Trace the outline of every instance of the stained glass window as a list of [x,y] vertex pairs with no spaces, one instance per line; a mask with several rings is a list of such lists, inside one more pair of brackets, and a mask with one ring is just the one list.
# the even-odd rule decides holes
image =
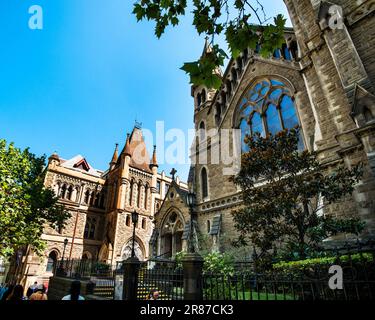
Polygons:
[[[240,111],[239,125],[242,135],[242,152],[248,151],[248,147],[243,140],[246,134],[252,134],[259,133],[263,136],[267,133],[275,134],[280,131],[286,129],[290,129],[298,125],[299,122],[292,93],[285,83],[276,79],[263,79],[253,84],[248,91],[242,100],[239,107]],[[302,132],[300,132],[299,148],[301,151],[304,147]]]

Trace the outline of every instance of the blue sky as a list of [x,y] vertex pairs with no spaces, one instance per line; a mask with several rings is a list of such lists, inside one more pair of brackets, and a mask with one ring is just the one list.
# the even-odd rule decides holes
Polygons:
[[[159,40],[154,36],[153,22],[138,22],[131,13],[133,0],[1,0],[0,21],[0,38],[2,42],[0,53],[0,137],[13,142],[20,148],[30,147],[31,151],[39,155],[45,154],[49,155],[55,151],[62,157],[67,159],[81,153],[96,168],[106,170],[116,142],[123,144],[128,131],[132,130],[135,119],[143,123],[143,127],[155,132],[155,121],[165,121],[165,129],[178,128],[186,132],[193,127],[193,105],[188,77],[179,69],[184,62],[195,60],[201,54],[204,41],[203,36],[199,37],[191,24],[191,15],[185,17],[178,28],[169,28],[164,36]],[[44,30],[31,30],[28,26],[29,15],[28,10],[31,5],[39,5],[43,8]],[[287,14],[283,1],[263,0],[268,16],[272,16],[280,12]],[[172,166],[176,167],[181,178],[187,179],[188,165],[161,165],[160,169],[169,172]]]

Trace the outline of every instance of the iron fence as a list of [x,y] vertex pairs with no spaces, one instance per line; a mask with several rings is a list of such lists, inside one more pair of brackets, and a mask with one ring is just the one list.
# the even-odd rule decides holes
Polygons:
[[116,269],[112,265],[96,261],[97,260],[86,260],[73,259],[69,260],[62,260],[57,264],[56,275],[69,278],[80,279],[89,279],[92,277],[96,277],[113,278],[116,273]]
[[137,300],[143,300],[147,299],[152,289],[159,292],[159,300],[183,300],[183,273],[182,269],[176,268],[175,262],[168,260],[159,260],[150,260],[142,264],[138,274]]
[[[322,258],[317,260],[313,263],[297,262],[286,268],[274,269],[259,273],[257,267],[259,260],[236,262],[233,274],[203,273],[203,294],[205,300],[371,300],[375,298],[375,247],[373,242],[369,242],[346,243],[340,246],[333,246],[324,250]],[[330,270],[332,266],[337,266],[342,274],[342,288],[332,289],[329,284],[330,279],[338,272],[336,268]]]

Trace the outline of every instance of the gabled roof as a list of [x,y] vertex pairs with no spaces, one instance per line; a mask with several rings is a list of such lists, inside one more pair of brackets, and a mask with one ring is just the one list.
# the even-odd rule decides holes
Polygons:
[[93,168],[87,161],[84,157],[80,155],[76,155],[76,156],[68,160],[65,160],[61,161],[61,165],[59,166],[66,168],[83,172],[94,176],[99,177],[102,175],[102,172]]
[[[172,180],[172,181],[164,198],[158,212],[160,212],[166,203],[169,198],[169,194],[173,191],[177,192],[177,193],[187,207],[187,200],[186,198],[189,191],[180,187],[175,180]],[[170,200],[168,201],[172,201],[174,200]]]

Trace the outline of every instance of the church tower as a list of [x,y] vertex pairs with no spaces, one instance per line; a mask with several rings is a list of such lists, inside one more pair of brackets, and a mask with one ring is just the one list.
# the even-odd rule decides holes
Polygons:
[[339,163],[349,167],[363,161],[365,165],[365,173],[354,193],[354,199],[350,199],[336,212],[330,212],[334,214],[348,214],[357,213],[367,224],[366,235],[375,235],[375,157],[375,59],[375,21],[374,16],[375,8],[372,1],[332,0],[328,1],[310,0],[284,0],[289,12],[295,32],[300,50],[299,62],[306,88],[308,92],[315,121],[315,128],[313,136],[314,148],[318,152],[322,162],[327,163],[328,170],[333,170]]

